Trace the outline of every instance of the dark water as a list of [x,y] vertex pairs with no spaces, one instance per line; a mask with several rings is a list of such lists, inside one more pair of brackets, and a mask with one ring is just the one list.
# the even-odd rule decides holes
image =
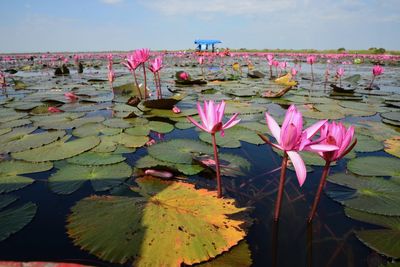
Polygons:
[[[257,146],[242,142],[242,147],[237,149],[221,149],[221,152],[235,153],[248,159],[251,163],[251,170],[243,177],[224,179],[225,195],[237,199],[239,205],[252,207],[251,216],[255,221],[250,228],[247,238],[252,254],[253,266],[367,266],[367,259],[372,252],[357,240],[352,232],[353,227],[359,229],[367,226],[345,217],[342,206],[330,199],[326,195],[322,196],[317,215],[311,229],[306,223],[306,218],[323,168],[314,167],[314,172],[308,174],[307,180],[303,187],[299,188],[294,171],[288,171],[280,222],[277,226],[272,223],[272,215],[280,171],[276,171],[271,174],[265,174],[280,166],[281,160],[267,145]],[[66,234],[65,223],[71,207],[79,200],[92,194],[96,194],[88,182],[72,195],[62,196],[52,193],[49,189],[46,180],[52,172],[49,171],[40,175],[29,175],[37,181],[29,186],[13,193],[21,198],[16,204],[31,201],[38,205],[38,211],[32,222],[22,230],[0,243],[0,260],[37,261],[63,261],[90,264],[97,266],[120,266],[102,261],[74,246]],[[176,130],[172,133],[165,135],[165,140],[177,138],[197,138],[197,132],[192,129],[187,130]],[[130,165],[146,153],[146,148],[140,148],[135,153],[125,154]],[[200,182],[202,186],[209,186],[211,190],[215,186],[212,181],[200,176],[194,176],[191,180]],[[345,169],[345,162],[341,161],[339,165],[331,168],[331,173],[339,172]]]

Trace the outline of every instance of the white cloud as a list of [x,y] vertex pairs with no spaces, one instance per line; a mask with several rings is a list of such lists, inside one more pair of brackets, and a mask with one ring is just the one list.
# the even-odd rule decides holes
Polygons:
[[196,14],[202,16],[206,14],[214,15],[212,14],[222,13],[228,15],[254,15],[290,9],[296,6],[296,0],[282,0],[278,1],[274,0],[214,0],[154,0],[151,1],[141,0],[141,3],[146,6],[167,15],[189,15]]
[[101,2],[104,2],[102,3],[113,5],[118,4],[124,1],[122,0],[101,0]]

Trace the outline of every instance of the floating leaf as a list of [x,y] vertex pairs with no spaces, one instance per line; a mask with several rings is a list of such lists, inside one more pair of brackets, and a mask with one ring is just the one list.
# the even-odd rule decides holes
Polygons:
[[18,198],[18,197],[11,195],[0,195],[0,210],[6,207],[17,200]]
[[360,157],[350,160],[347,165],[347,168],[352,172],[359,175],[370,176],[396,176],[400,177],[400,159],[395,158],[372,156],[367,157]]
[[164,181],[148,177],[135,180],[139,186],[138,193],[143,197],[94,196],[86,198],[78,202],[72,209],[72,213],[68,219],[67,230],[74,243],[83,249],[89,251],[104,260],[123,264],[135,258],[134,266],[181,266],[181,264],[193,264],[208,260],[228,250],[245,237],[243,226],[245,219],[229,219],[229,215],[245,211],[245,208],[236,208],[233,199],[216,198],[215,193],[202,189],[195,189],[194,185],[180,182]]
[[7,133],[0,136],[0,143],[4,143],[20,139],[27,134],[28,134],[36,130],[38,128],[36,127],[18,127],[20,128],[15,128],[10,132]]
[[20,161],[4,161],[0,163],[0,193],[9,192],[22,188],[34,182],[34,180],[28,177],[20,176],[22,174],[41,172],[49,170],[54,166],[51,162],[35,163],[26,162]]
[[24,126],[28,125],[32,123],[29,119],[19,119],[17,120],[9,121],[1,124],[0,127],[0,129],[8,128],[12,128]]
[[115,128],[119,128],[124,129],[128,128],[132,126],[129,122],[129,121],[119,118],[112,118],[104,121],[103,124],[108,127]]
[[152,131],[160,133],[167,133],[171,132],[174,128],[174,126],[168,123],[157,121],[150,121],[148,124],[140,126],[133,127],[126,130],[125,133],[129,134],[130,135],[147,135]]
[[86,117],[73,119],[65,118],[59,119],[55,119],[44,121],[36,122],[35,125],[43,129],[67,129],[76,128],[89,123],[93,123],[100,122],[104,121],[104,117],[100,116],[96,116],[98,117]]
[[362,136],[361,134],[356,136],[357,138],[357,143],[354,149],[357,152],[373,152],[378,151],[383,149],[384,147],[382,143],[370,137],[363,135]]
[[[225,130],[225,136],[223,137],[216,133],[216,141],[218,146],[222,147],[233,148],[237,148],[241,146],[240,141],[242,141],[257,145],[264,144],[264,141],[258,136],[256,132],[240,126],[236,126]],[[201,132],[198,137],[203,141],[212,144],[212,138],[210,134],[205,132]]]
[[234,247],[229,251],[208,262],[197,265],[200,267],[247,267],[252,265],[251,253],[249,247],[248,243],[245,241],[241,241],[238,245]]
[[97,135],[117,135],[115,134],[121,133],[122,129],[108,127],[102,124],[96,123],[88,123],[73,130],[72,134],[75,136],[80,137],[92,136]]
[[399,158],[400,158],[400,137],[398,136],[391,138],[384,141],[385,149],[386,152],[390,154]]
[[380,114],[382,118],[386,119],[387,120],[398,122],[400,122],[400,111],[394,111],[392,112],[382,113]]
[[349,174],[339,173],[328,177],[328,181],[337,184],[348,187],[350,188],[340,187],[328,190],[327,193],[330,197],[348,207],[359,210],[383,215],[398,216],[400,215],[400,211],[399,207],[400,203],[400,185],[390,180],[387,180],[383,178],[371,177],[357,177]]
[[162,161],[176,163],[191,164],[192,160],[192,153],[200,153],[213,154],[213,147],[204,143],[187,139],[175,139],[169,141],[163,142],[153,145],[148,148],[148,153],[153,157]]
[[71,194],[80,188],[85,181],[90,181],[95,191],[104,191],[120,184],[132,174],[132,169],[127,163],[119,163],[117,164],[98,166],[86,166],[71,164],[69,164],[63,167],[55,173],[49,178],[49,186],[52,191],[58,194]]
[[345,211],[347,216],[353,219],[365,222],[366,223],[375,224],[380,226],[385,227],[385,229],[363,230],[355,232],[358,239],[359,239],[366,245],[379,253],[392,258],[400,258],[400,217],[378,215],[362,212],[352,209],[346,208]]
[[18,139],[5,143],[0,143],[0,153],[18,152],[27,150],[51,143],[63,137],[66,133],[63,131],[54,131],[52,132],[43,132],[35,134],[30,134],[22,136]]
[[34,203],[28,202],[22,206],[8,209],[4,211],[0,212],[0,241],[4,240],[14,233],[18,232],[28,224],[32,219],[36,213],[37,207]]
[[21,152],[12,153],[12,158],[28,161],[35,162],[39,162],[59,160],[69,158],[75,156],[91,149],[96,146],[100,143],[100,139],[95,136],[90,136],[67,142],[70,136],[66,136],[60,140],[44,146]]
[[201,166],[196,164],[182,164],[163,161],[156,159],[149,155],[147,155],[143,157],[136,161],[135,166],[138,168],[144,169],[156,167],[166,167],[173,170],[176,170],[186,175],[194,175],[199,173],[205,169]]
[[113,164],[121,162],[125,160],[125,157],[122,156],[117,154],[103,153],[87,152],[85,152],[79,155],[68,159],[67,162],[80,165],[104,165]]

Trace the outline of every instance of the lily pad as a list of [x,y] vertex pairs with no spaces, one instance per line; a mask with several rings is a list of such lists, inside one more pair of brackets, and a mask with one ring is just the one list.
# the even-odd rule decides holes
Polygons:
[[33,162],[41,162],[59,160],[69,158],[75,156],[91,149],[96,146],[100,143],[100,139],[95,136],[90,136],[67,142],[70,136],[66,136],[60,140],[44,146],[25,151],[12,153],[12,158]]
[[14,233],[18,232],[28,224],[33,218],[36,213],[37,207],[34,203],[28,202],[22,206],[5,210],[0,212],[0,241],[4,240]]
[[160,133],[167,133],[171,132],[174,128],[174,126],[168,123],[157,121],[150,121],[148,124],[140,126],[133,127],[126,130],[125,133],[129,134],[130,135],[147,135],[152,131]]
[[373,152],[378,151],[383,149],[384,147],[382,143],[370,137],[363,135],[360,134],[356,136],[357,138],[357,143],[354,149],[357,152]]
[[233,199],[216,198],[215,193],[204,189],[196,190],[194,185],[180,182],[164,181],[148,177],[135,180],[139,184],[138,192],[142,197],[100,196],[92,196],[79,201],[72,209],[72,213],[68,219],[67,230],[74,243],[83,249],[89,251],[104,260],[122,264],[135,259],[134,266],[178,266],[203,262],[227,251],[245,237],[246,233],[242,225],[247,221],[243,218],[237,219],[230,219],[228,215],[244,212],[246,208],[236,208]]
[[29,119],[19,119],[17,120],[9,121],[1,124],[0,127],[0,129],[8,128],[12,128],[24,126],[28,125],[32,123]]
[[233,247],[230,251],[226,252],[220,256],[211,261],[197,265],[200,267],[248,267],[252,265],[251,253],[250,250],[249,246],[246,241],[241,241],[237,246]]
[[347,168],[352,172],[359,175],[370,176],[395,176],[400,177],[400,159],[394,158],[374,156],[370,156],[368,157],[360,157],[350,160],[347,165]]
[[73,119],[65,118],[58,120],[57,119],[45,121],[36,122],[35,125],[43,129],[69,129],[76,128],[89,123],[93,123],[100,122],[104,121],[104,117],[100,116],[96,116],[98,117],[86,117]]
[[18,197],[11,195],[0,195],[0,210],[6,207],[17,200],[18,198]]
[[111,128],[99,123],[88,123],[73,130],[72,134],[75,136],[80,137],[92,136],[99,135],[114,135],[118,134],[122,132],[122,129],[115,128]]
[[328,181],[346,187],[338,187],[333,189],[329,189],[327,193],[330,197],[348,207],[359,210],[383,215],[400,216],[400,209],[398,208],[400,204],[400,185],[390,180],[387,180],[383,178],[371,177],[357,177],[353,175],[341,173],[339,173],[328,177]]
[[98,153],[92,152],[88,151],[90,152],[85,152],[77,156],[68,159],[67,162],[80,165],[105,165],[118,163],[123,161],[126,159],[122,155],[106,153]]
[[391,138],[384,141],[385,148],[384,150],[388,153],[399,158],[400,158],[400,136],[396,136],[396,137]]
[[5,143],[20,139],[27,134],[28,134],[36,130],[38,128],[36,127],[18,127],[20,128],[15,128],[11,131],[0,136],[0,143]]
[[[218,146],[222,147],[233,148],[237,148],[241,146],[240,141],[248,142],[248,143],[260,145],[265,143],[259,137],[256,132],[240,126],[235,126],[226,130],[224,137],[223,137],[216,133],[216,141]],[[203,141],[212,144],[212,138],[210,134],[205,132],[201,132],[198,137]]]
[[400,122],[400,111],[391,111],[393,112],[382,113],[380,114],[382,118],[386,119],[387,120],[398,122]]
[[34,180],[27,177],[21,176],[21,174],[34,173],[41,172],[49,170],[54,167],[51,162],[38,163],[34,163],[19,161],[4,161],[0,163],[0,193],[9,192],[22,188],[34,182]]
[[192,153],[200,153],[213,154],[213,147],[204,143],[192,140],[186,139],[174,139],[169,141],[163,142],[153,145],[148,148],[148,153],[153,157],[162,161],[175,163],[192,164]]
[[49,186],[52,191],[58,194],[71,194],[80,188],[85,181],[90,181],[95,191],[104,191],[122,183],[125,179],[129,178],[132,173],[131,167],[125,163],[117,163],[117,164],[98,166],[85,166],[73,164],[69,164],[63,167],[55,173],[50,176],[49,181]]
[[51,143],[63,137],[66,133],[63,131],[55,131],[51,132],[40,132],[42,133],[24,135],[17,139],[6,143],[0,143],[0,153],[18,152],[27,150]]
[[386,216],[373,214],[362,212],[352,209],[346,208],[345,211],[347,216],[353,219],[365,222],[366,223],[375,224],[386,228],[382,229],[366,230],[355,231],[357,238],[361,241],[366,245],[379,253],[392,258],[400,258],[400,217],[396,216]]
[[197,164],[182,164],[163,161],[160,160],[148,155],[145,156],[136,161],[135,165],[137,168],[144,169],[158,167],[166,167],[173,170],[176,170],[186,175],[194,175],[199,173],[205,169],[201,166]]

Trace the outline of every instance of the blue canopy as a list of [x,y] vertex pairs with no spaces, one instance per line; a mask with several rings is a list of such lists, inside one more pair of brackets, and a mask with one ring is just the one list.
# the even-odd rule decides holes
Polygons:
[[223,43],[219,40],[211,40],[203,39],[199,39],[197,40],[196,41],[195,39],[194,44],[203,45],[214,45],[212,44]]

